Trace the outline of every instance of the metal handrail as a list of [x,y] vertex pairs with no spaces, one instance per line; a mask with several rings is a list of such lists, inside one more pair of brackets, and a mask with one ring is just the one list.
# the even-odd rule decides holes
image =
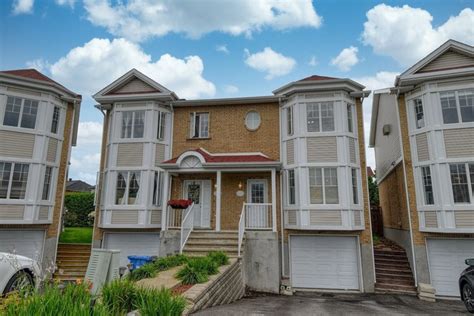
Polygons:
[[182,252],[187,241],[194,227],[194,203],[187,208],[187,210],[186,214],[184,217],[181,224],[181,231],[180,250],[180,254],[182,254]]
[[240,258],[241,252],[241,250],[243,239],[245,232],[245,207],[246,203],[243,203],[242,210],[240,217],[239,223],[238,240],[238,255]]

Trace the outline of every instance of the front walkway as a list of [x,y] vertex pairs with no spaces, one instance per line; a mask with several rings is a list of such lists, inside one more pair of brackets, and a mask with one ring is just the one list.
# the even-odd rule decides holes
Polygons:
[[215,307],[197,313],[194,315],[315,315],[433,315],[469,315],[464,307],[463,303],[457,300],[451,301],[442,300],[435,303],[431,303],[419,300],[415,296],[371,294],[333,294],[307,293],[300,292],[293,296],[279,296],[275,295],[245,298],[238,301],[232,304]]

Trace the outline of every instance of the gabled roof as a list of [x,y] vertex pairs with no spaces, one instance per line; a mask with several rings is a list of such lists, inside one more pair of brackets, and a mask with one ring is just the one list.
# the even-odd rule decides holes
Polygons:
[[91,192],[94,188],[95,187],[81,180],[75,180],[69,179],[66,184],[66,191],[71,192]]
[[153,99],[177,100],[178,98],[176,94],[139,71],[135,69],[132,69],[126,73],[98,92],[92,96],[97,102],[110,102],[122,100]]
[[422,81],[432,79],[433,77],[440,78],[448,78],[454,76],[470,75],[474,74],[474,47],[454,40],[449,40],[443,44],[425,57],[409,68],[396,78],[395,82],[395,86],[412,85]]
[[274,94],[281,96],[281,95],[288,96],[294,93],[303,92],[326,91],[342,90],[346,91],[350,93],[355,93],[359,94],[363,91],[366,97],[371,91],[364,91],[365,86],[364,86],[348,78],[336,78],[327,76],[313,75],[296,81],[291,82],[273,91]]

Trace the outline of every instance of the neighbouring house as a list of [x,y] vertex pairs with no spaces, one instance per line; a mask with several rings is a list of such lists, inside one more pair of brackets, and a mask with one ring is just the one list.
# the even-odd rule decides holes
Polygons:
[[95,188],[95,187],[81,180],[74,180],[70,178],[69,178],[66,184],[66,192],[76,192],[93,193]]
[[[94,246],[121,249],[121,264],[126,265],[128,255],[164,255],[180,252],[199,255],[212,250],[222,250],[234,256],[242,255],[246,285],[254,289],[278,293],[282,280],[294,288],[336,289],[372,292],[375,288],[363,134],[362,99],[368,95],[363,86],[351,80],[314,76],[284,86],[269,96],[192,100],[179,99],[175,94],[138,71],[133,69],[94,95],[104,116],[104,128],[94,236]],[[184,210],[168,207],[168,200],[189,199],[193,204]]]
[[375,148],[377,179],[382,210],[385,237],[396,242],[406,250],[416,283],[427,283],[434,287],[438,296],[459,296],[458,276],[465,267],[464,259],[474,257],[474,47],[453,40],[449,40],[396,78],[394,87],[374,92],[370,138],[370,146]]
[[73,92],[34,69],[19,69],[21,70],[0,71],[0,251],[17,253],[40,261],[44,268],[54,265],[63,207],[63,202],[71,147],[76,145],[81,96]]

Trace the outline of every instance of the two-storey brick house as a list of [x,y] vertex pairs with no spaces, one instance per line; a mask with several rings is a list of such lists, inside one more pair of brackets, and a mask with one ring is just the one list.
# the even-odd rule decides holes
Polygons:
[[458,276],[465,267],[464,260],[474,255],[474,47],[450,40],[411,67],[396,78],[394,87],[375,92],[373,104],[370,145],[375,148],[377,177],[383,214],[384,236],[405,247],[416,282],[432,284],[438,296],[459,296]]
[[33,69],[20,69],[22,70],[0,71],[0,251],[17,253],[38,260],[45,268],[54,266],[58,239],[60,231],[64,197],[71,147],[76,145],[81,96],[69,90],[63,86]]

